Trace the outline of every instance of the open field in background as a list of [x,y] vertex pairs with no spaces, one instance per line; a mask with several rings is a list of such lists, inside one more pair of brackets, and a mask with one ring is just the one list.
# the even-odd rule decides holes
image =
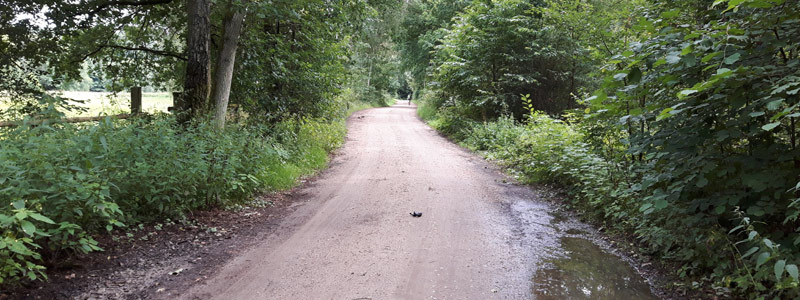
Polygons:
[[[66,91],[60,91],[56,94],[71,99],[86,101],[78,105],[87,109],[86,111],[78,111],[68,112],[67,116],[71,117],[86,116],[94,116],[108,114],[126,113],[130,112],[130,93],[125,91],[117,94],[106,92],[88,92]],[[168,107],[172,105],[172,95],[168,92],[159,92],[155,93],[143,93],[142,98],[142,109],[146,112],[167,112]]]

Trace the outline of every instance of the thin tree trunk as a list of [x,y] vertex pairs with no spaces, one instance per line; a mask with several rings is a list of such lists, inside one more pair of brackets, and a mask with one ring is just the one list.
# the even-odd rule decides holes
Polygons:
[[223,44],[218,59],[214,79],[215,84],[213,100],[216,105],[215,120],[218,128],[224,128],[225,124],[232,79],[235,63],[235,58],[239,39],[245,14],[244,12],[236,9],[229,3],[228,11],[225,18],[224,23]]
[[369,66],[368,76],[366,84],[366,88],[368,89],[369,88],[371,83],[372,67],[372,61],[370,61]]
[[184,91],[180,116],[179,121],[183,123],[188,121],[201,112],[206,108],[208,101],[210,89],[210,52],[209,48],[210,36],[210,0],[188,0],[187,7],[188,24],[187,45],[187,59],[186,72],[184,80]]

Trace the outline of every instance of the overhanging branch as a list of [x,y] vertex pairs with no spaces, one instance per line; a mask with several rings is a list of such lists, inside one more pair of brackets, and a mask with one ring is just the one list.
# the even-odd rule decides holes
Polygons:
[[113,45],[105,44],[98,47],[102,48],[111,48],[127,50],[132,51],[140,51],[147,52],[153,54],[162,56],[171,57],[185,61],[187,60],[187,58],[176,53],[148,48],[144,47],[131,47],[119,45]]
[[143,0],[139,1],[121,0],[116,1],[112,1],[104,3],[100,5],[93,10],[86,14],[92,15],[96,14],[101,11],[111,6],[145,6],[171,3],[174,0]]

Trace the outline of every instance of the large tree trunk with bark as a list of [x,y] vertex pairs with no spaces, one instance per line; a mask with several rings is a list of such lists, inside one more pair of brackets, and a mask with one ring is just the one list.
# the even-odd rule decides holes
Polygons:
[[187,59],[186,72],[184,82],[184,91],[179,121],[183,122],[188,121],[206,109],[208,101],[210,89],[210,52],[209,48],[210,36],[210,0],[188,0],[187,7],[188,24],[187,47]]
[[213,96],[213,100],[216,105],[215,121],[218,128],[223,128],[225,124],[232,79],[235,63],[235,58],[239,39],[245,14],[244,12],[234,7],[230,2],[225,18],[224,23],[223,42],[218,59],[214,78],[215,86]]

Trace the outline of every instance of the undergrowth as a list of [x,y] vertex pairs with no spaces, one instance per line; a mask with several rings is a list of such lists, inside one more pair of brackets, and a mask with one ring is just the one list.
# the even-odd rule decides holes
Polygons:
[[101,250],[92,235],[132,225],[172,218],[177,220],[191,210],[230,207],[247,203],[256,192],[287,189],[296,184],[298,178],[327,165],[328,153],[342,144],[346,130],[343,120],[303,119],[290,119],[271,125],[230,124],[221,132],[209,122],[199,122],[191,126],[178,126],[173,116],[161,114],[126,120],[106,119],[97,123],[24,126],[0,132],[0,202],[7,204],[0,206],[0,283],[12,283],[24,278],[32,280],[46,278],[43,261],[59,259],[67,255]]
[[[661,210],[653,210],[652,196],[642,188],[641,179],[659,175],[646,165],[631,164],[624,156],[618,160],[593,143],[598,137],[589,137],[593,130],[533,111],[520,122],[511,117],[502,117],[490,122],[479,122],[460,117],[456,107],[434,110],[423,102],[419,106],[418,114],[433,127],[462,145],[502,164],[526,183],[553,183],[566,189],[569,194],[569,205],[610,230],[634,236],[642,252],[659,257],[675,266],[678,281],[671,284],[671,289],[700,289],[717,297],[759,299],[788,299],[800,297],[798,289],[797,247],[791,243],[779,244],[774,237],[759,232],[759,222],[738,207],[722,217],[736,223],[734,228],[726,228],[718,225],[690,228],[680,225],[679,220],[694,217],[683,207],[657,207]],[[679,218],[670,223],[660,222],[661,218]]]

